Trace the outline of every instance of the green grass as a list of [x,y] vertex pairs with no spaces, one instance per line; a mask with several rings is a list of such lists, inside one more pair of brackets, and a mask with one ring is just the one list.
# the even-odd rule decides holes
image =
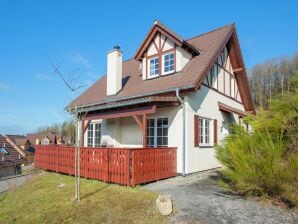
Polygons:
[[[74,178],[69,176],[52,173],[42,172],[34,179],[20,187],[10,192],[0,194],[0,223],[91,223],[164,223],[168,221],[155,210],[155,201],[158,196],[154,193],[137,187],[133,188],[109,184],[93,180],[81,179],[81,203],[74,202]],[[62,182],[66,186],[58,187]]]

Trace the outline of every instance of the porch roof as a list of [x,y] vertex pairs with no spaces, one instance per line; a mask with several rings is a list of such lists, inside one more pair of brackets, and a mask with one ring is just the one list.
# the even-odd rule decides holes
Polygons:
[[109,103],[100,105],[95,105],[91,107],[82,107],[77,110],[79,113],[82,112],[87,111],[85,110],[92,111],[103,110],[117,108],[122,107],[135,105],[140,104],[150,103],[167,102],[178,103],[178,101],[176,97],[174,96],[146,96],[148,97],[143,97],[134,99],[119,101]]
[[154,105],[152,106],[151,106],[135,108],[128,109],[115,111],[104,112],[92,114],[87,114],[84,118],[83,116],[82,120],[89,120],[106,119],[119,118],[124,117],[137,116],[141,115],[152,114],[156,113],[156,106]]
[[243,117],[247,115],[245,112],[238,109],[232,107],[220,102],[218,102],[218,104],[219,110],[231,113],[234,113],[238,115]]

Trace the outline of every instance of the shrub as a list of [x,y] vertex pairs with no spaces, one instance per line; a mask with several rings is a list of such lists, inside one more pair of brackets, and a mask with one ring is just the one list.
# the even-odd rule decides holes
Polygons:
[[224,144],[216,147],[217,157],[225,167],[222,172],[223,178],[221,181],[222,185],[242,195],[255,195],[259,196],[264,195],[280,198],[287,202],[292,206],[298,206],[298,123],[298,75],[292,82],[292,87],[289,92],[275,98],[271,103],[271,109],[266,111],[260,111],[257,116],[252,115],[245,120],[253,126],[253,133],[247,133],[239,126],[235,125],[232,129],[232,134],[225,139]]

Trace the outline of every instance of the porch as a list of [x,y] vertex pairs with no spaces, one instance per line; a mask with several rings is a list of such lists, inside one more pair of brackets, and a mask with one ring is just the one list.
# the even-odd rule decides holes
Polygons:
[[[80,173],[81,177],[93,179],[129,186],[133,186],[176,176],[177,170],[177,161],[176,148],[171,147],[161,148],[106,148],[80,147]],[[35,159],[35,166],[41,169],[71,175],[75,175],[75,154],[76,148],[72,147],[53,145],[40,145],[36,146]]]

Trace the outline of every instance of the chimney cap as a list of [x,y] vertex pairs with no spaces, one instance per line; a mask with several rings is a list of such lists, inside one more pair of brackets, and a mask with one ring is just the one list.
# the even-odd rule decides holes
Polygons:
[[115,50],[119,50],[120,52],[121,48],[119,45],[116,45],[112,48]]
[[122,54],[121,47],[119,45],[115,45],[112,50],[111,49],[108,53],[107,51],[108,54],[116,51],[119,52],[121,52]]

